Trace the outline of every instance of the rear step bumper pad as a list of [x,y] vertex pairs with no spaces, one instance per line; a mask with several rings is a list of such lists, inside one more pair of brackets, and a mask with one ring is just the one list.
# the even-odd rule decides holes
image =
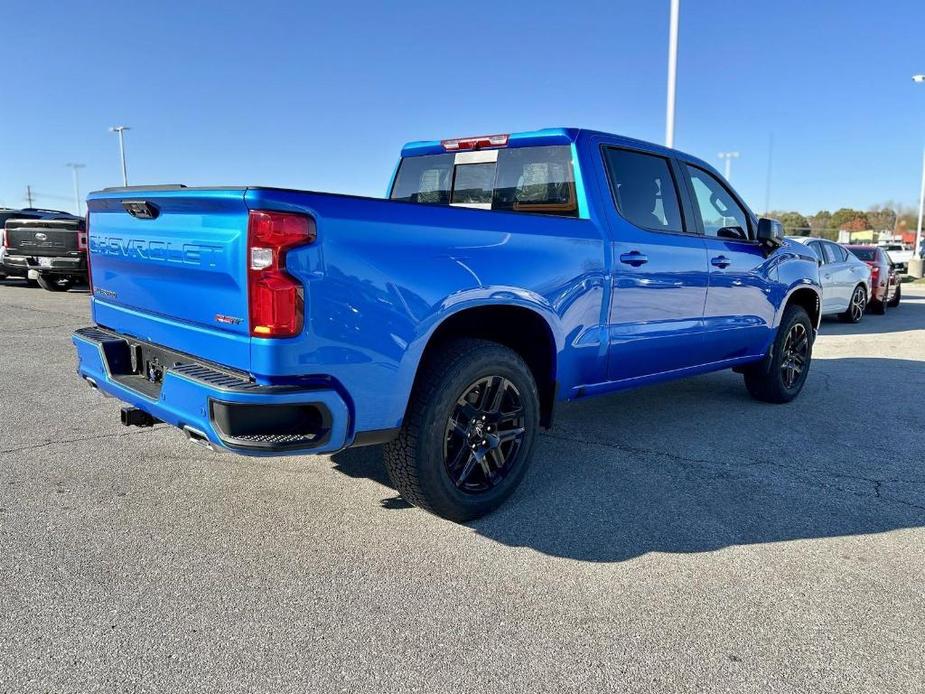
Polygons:
[[[331,452],[339,450],[347,445],[350,417],[348,407],[339,393],[332,389],[306,389],[289,386],[265,386],[256,384],[239,375],[187,357],[182,366],[166,368],[159,390],[146,388],[144,392],[130,386],[133,377],[124,376],[125,362],[121,354],[129,349],[129,339],[109,330],[94,327],[77,330],[72,337],[78,360],[77,373],[94,388],[148,413],[153,417],[188,432],[204,435],[212,445],[242,454],[256,456]],[[299,421],[307,422],[312,431],[299,432]],[[282,428],[276,432],[275,422]]]

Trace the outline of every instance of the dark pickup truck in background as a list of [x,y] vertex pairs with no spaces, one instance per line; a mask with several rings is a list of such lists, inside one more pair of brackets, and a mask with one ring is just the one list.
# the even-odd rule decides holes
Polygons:
[[24,276],[29,280],[37,281],[40,286],[49,291],[66,291],[76,284],[85,282],[87,278],[87,241],[85,219],[65,213],[58,213],[44,218],[24,218],[16,216],[5,221],[3,229],[3,245],[2,270],[7,275]]

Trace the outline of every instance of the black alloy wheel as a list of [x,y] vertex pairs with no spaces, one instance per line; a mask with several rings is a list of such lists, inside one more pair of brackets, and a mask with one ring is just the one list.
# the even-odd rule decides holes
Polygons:
[[510,380],[499,375],[491,375],[469,385],[457,400],[455,409],[447,420],[444,450],[444,463],[450,479],[459,490],[471,494],[483,493],[497,486],[517,466],[526,430],[523,404],[520,392]]
[[810,342],[808,333],[804,324],[798,322],[793,324],[784,342],[783,353],[780,363],[781,378],[784,386],[788,390],[793,389],[800,380],[803,371],[807,364],[809,357],[809,348]]
[[426,358],[416,379],[405,417],[397,437],[384,446],[384,461],[392,482],[404,499],[413,505],[457,522],[473,520],[493,511],[513,493],[529,469],[533,448],[540,425],[540,397],[533,373],[520,354],[506,346],[483,339],[465,337],[454,339],[436,347]]
[[803,306],[792,304],[786,307],[776,337],[766,358],[759,362],[748,366],[743,372],[746,387],[753,398],[766,402],[780,404],[789,402],[799,395],[805,384],[809,373],[812,357],[813,342],[815,337],[814,324]]

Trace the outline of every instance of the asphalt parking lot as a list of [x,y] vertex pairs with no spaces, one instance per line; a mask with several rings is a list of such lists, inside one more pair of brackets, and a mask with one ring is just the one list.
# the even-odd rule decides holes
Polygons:
[[91,391],[75,375],[70,332],[89,323],[86,293],[54,294],[9,281],[0,288],[0,691],[268,691],[423,692],[660,691],[924,691],[925,676],[925,288],[907,290],[901,308],[852,326],[824,320],[806,390],[794,404],[775,407],[751,401],[737,375],[727,372],[585,402],[563,409],[554,430],[541,437],[533,469],[512,501],[488,518],[466,525],[453,524],[406,506],[388,485],[375,447],[324,457],[249,459],[197,449],[173,429],[127,430],[118,423],[118,404]]

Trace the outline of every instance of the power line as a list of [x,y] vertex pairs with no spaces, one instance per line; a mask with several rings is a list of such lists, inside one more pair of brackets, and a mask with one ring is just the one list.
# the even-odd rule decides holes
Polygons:
[[27,203],[26,207],[36,207],[36,199],[49,199],[63,201],[69,201],[73,199],[71,197],[44,193],[34,191],[31,185],[26,185],[26,193],[23,198]]

